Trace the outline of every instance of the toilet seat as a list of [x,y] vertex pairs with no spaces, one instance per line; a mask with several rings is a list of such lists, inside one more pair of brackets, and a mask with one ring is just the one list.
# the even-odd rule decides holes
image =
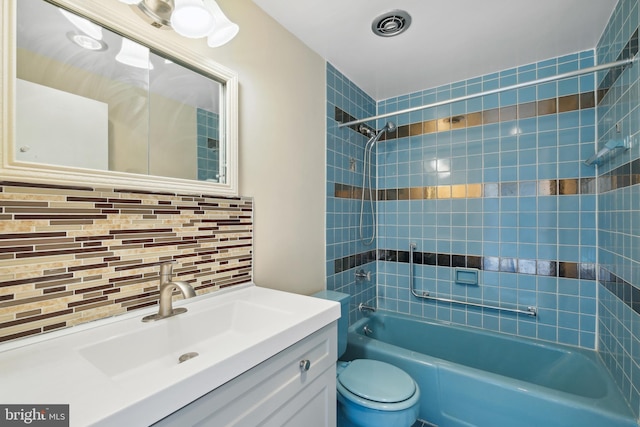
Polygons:
[[399,411],[410,407],[415,404],[419,397],[419,393],[416,393],[417,387],[414,381],[406,372],[388,363],[366,359],[356,359],[343,369],[337,379],[337,390],[344,398],[368,408],[386,411]]

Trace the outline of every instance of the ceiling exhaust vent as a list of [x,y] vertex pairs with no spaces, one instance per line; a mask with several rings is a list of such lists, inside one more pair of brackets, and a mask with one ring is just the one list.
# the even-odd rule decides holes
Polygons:
[[390,37],[395,36],[405,31],[411,25],[411,16],[406,11],[398,10],[393,10],[377,17],[374,20],[371,27],[374,34],[383,37]]

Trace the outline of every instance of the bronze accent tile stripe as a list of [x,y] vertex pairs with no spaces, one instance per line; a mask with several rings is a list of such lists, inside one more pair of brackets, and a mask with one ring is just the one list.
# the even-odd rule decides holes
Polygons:
[[[73,325],[157,304],[158,294],[158,265],[171,259],[178,262],[174,270],[179,278],[193,284],[200,294],[231,286],[251,280],[252,262],[253,204],[250,198],[207,195],[194,195],[86,187],[2,181],[0,185],[0,208],[4,214],[0,218],[0,288],[3,292],[0,302],[5,321],[0,324],[0,341],[11,340]],[[65,231],[40,231],[48,227],[70,225]]]
[[338,259],[334,260],[334,264],[335,274],[372,262],[376,261],[378,258],[376,250],[371,250],[359,254],[353,255]]
[[618,167],[608,172],[603,174],[598,177],[598,190],[600,194],[631,186],[640,184],[640,158],[639,158]]
[[605,267],[600,267],[599,278],[599,283],[638,314],[640,314],[640,289],[609,271]]
[[[335,105],[334,110],[334,120],[340,123],[344,123],[352,121],[357,120],[357,119],[341,109]],[[365,124],[360,125],[353,125],[347,126],[351,129],[366,136],[366,131],[362,131],[362,129],[366,129],[370,131],[375,131],[372,127]]]
[[[594,91],[547,99],[476,112],[467,113],[463,115],[459,115],[398,126],[395,131],[385,133],[380,140],[389,140],[411,136],[434,133],[517,120],[553,114],[562,113],[595,107],[595,94]],[[342,110],[336,107],[336,114]]]
[[[616,67],[609,70],[604,78],[600,83],[598,87],[598,105],[604,99],[607,93],[626,69],[628,67]],[[619,61],[632,58],[639,52],[639,31],[637,28],[631,37],[616,59],[616,61]]]
[[[566,179],[476,184],[467,184],[389,189],[377,189],[377,201],[450,199],[457,198],[478,198],[513,197],[590,194],[595,194],[596,178],[583,178],[579,179]],[[336,198],[359,199],[362,189],[351,185],[334,183],[334,193]],[[637,160],[639,169],[640,171],[640,160]],[[637,175],[638,182],[640,182],[640,174]],[[620,180],[621,183],[628,182]]]
[[[470,255],[424,252],[413,252],[413,262],[417,265],[427,265],[445,267],[455,267],[474,268],[480,270],[566,278],[596,280],[596,264],[568,262],[553,260],[538,260],[501,257],[489,257]],[[382,249],[376,252],[375,250],[334,260],[334,270],[336,274],[376,260],[391,262],[409,263],[409,251],[386,250]]]

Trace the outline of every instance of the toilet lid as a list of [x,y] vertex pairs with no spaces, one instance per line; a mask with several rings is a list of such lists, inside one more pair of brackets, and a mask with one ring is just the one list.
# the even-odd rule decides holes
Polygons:
[[411,377],[404,371],[390,364],[374,360],[364,359],[358,359],[351,362],[339,375],[338,380],[342,386],[352,393],[364,399],[377,402],[386,403],[391,403],[400,402],[409,399],[415,392],[416,388],[415,383]]

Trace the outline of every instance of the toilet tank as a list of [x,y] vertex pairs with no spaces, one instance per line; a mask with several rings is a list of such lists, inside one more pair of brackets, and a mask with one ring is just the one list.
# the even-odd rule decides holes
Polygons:
[[349,323],[349,307],[350,295],[345,293],[335,291],[325,290],[312,295],[314,297],[339,302],[341,305],[341,316],[338,320],[338,357],[342,356],[346,350],[347,342],[347,335]]

